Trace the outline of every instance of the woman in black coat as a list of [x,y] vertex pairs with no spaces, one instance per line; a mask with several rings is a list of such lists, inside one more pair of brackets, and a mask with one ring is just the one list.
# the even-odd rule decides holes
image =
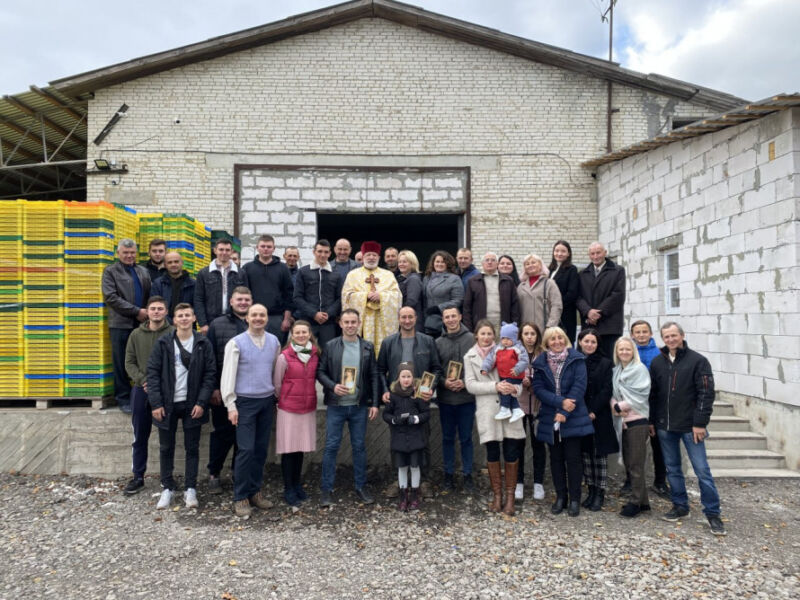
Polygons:
[[610,405],[610,400],[613,393],[613,365],[611,360],[605,357],[598,351],[599,337],[595,329],[583,329],[578,337],[580,349],[586,357],[587,385],[585,400],[594,429],[594,435],[585,438],[582,450],[583,456],[584,476],[590,492],[582,505],[593,511],[602,510],[607,483],[607,455],[619,452],[619,446],[614,428]]
[[578,270],[572,263],[572,253],[570,244],[562,239],[554,243],[551,262],[549,266],[550,277],[558,286],[562,299],[562,310],[560,326],[566,333],[571,343],[574,344],[577,325],[577,311],[576,304],[580,291]]
[[419,273],[419,263],[415,253],[409,250],[401,250],[398,255],[398,273],[396,277],[402,297],[402,302],[401,307],[410,307],[414,308],[417,318],[416,327],[417,331],[423,332],[424,327],[423,304],[423,293],[422,280]]

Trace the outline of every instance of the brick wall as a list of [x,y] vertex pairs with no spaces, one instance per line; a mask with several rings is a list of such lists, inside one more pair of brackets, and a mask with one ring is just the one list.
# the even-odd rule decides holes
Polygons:
[[[741,408],[745,413],[754,401],[763,400],[782,405],[782,412],[759,418],[772,439],[782,440],[790,464],[800,465],[800,266],[800,225],[798,219],[800,191],[800,110],[792,109],[769,115],[758,120],[653,150],[598,169],[599,237],[628,269],[628,299],[626,311],[630,319],[647,318],[655,325],[668,319],[678,321],[686,331],[688,343],[711,360],[718,390],[741,397]],[[678,249],[680,269],[680,313],[666,315],[664,293],[663,252],[666,248]]]
[[[588,244],[598,235],[594,179],[578,165],[606,150],[606,82],[380,19],[361,20],[98,90],[89,107],[89,138],[95,136],[124,101],[131,107],[100,147],[89,146],[89,160],[102,156],[128,165],[130,172],[114,187],[107,176],[89,178],[88,199],[113,199],[118,190],[141,193],[142,209],[187,212],[218,228],[233,230],[234,164],[329,165],[471,168],[472,238],[476,255],[490,249],[521,257],[532,250],[548,257],[553,240],[563,237],[573,242],[582,261]],[[654,134],[671,114],[709,114],[709,109],[640,90],[615,85],[614,141],[620,147]]]

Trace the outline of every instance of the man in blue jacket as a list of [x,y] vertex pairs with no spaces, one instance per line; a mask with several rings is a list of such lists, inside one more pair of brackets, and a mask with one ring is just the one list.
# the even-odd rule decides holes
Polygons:
[[171,325],[175,307],[182,302],[194,306],[194,299],[196,282],[183,267],[183,259],[178,252],[171,251],[166,254],[164,259],[166,273],[154,281],[151,291],[151,295],[163,297],[167,305],[167,320]]

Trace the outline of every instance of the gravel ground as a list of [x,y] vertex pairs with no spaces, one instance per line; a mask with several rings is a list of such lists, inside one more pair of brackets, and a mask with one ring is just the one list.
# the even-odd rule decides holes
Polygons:
[[[199,489],[200,509],[186,510],[178,493],[170,511],[156,511],[157,479],[148,478],[145,491],[129,499],[120,493],[125,482],[74,476],[47,477],[0,474],[0,548],[0,598],[213,598],[231,600],[266,598],[561,598],[581,596],[611,598],[800,598],[800,505],[798,481],[718,481],[729,536],[713,537],[700,510],[698,494],[692,493],[692,514],[679,524],[665,523],[658,518],[670,505],[654,496],[652,514],[627,521],[615,514],[621,502],[614,493],[602,513],[583,511],[578,518],[550,515],[551,489],[545,501],[524,500],[513,519],[485,512],[486,483],[474,497],[463,494],[438,495],[417,513],[397,513],[394,502],[382,499],[370,507],[359,506],[349,491],[339,491],[332,509],[319,509],[316,489],[302,510],[291,511],[279,499],[279,474],[271,464],[266,485],[277,507],[242,521],[232,516],[230,495],[208,496],[203,482]],[[319,472],[314,467],[306,481],[318,482]],[[352,481],[350,473],[342,471],[339,483]],[[371,476],[375,489],[387,482]]]

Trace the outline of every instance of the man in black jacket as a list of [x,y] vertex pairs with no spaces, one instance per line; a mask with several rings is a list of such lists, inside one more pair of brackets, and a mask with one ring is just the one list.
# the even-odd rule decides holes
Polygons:
[[590,264],[579,274],[580,284],[580,293],[576,305],[582,317],[582,328],[595,328],[600,336],[599,343],[600,349],[607,358],[612,359],[615,341],[622,335],[624,323],[624,307],[626,292],[626,277],[624,268],[607,258],[607,250],[598,241],[589,246]]
[[162,494],[157,504],[157,509],[166,509],[170,505],[175,487],[173,476],[176,431],[179,418],[183,424],[185,455],[185,485],[184,500],[187,508],[197,508],[196,484],[199,464],[199,449],[201,426],[209,419],[206,410],[214,387],[216,367],[213,349],[205,336],[194,331],[195,315],[191,305],[182,303],[177,305],[173,317],[176,330],[173,334],[163,336],[157,341],[149,359],[147,369],[147,391],[154,422],[159,431]]
[[474,327],[481,319],[488,318],[499,332],[501,322],[520,322],[520,308],[517,290],[510,276],[499,273],[497,253],[487,251],[482,260],[483,272],[469,278],[465,286],[462,321],[468,330],[473,331]]
[[651,381],[650,410],[651,434],[657,432],[664,457],[671,491],[672,508],[662,519],[674,522],[689,514],[689,502],[681,462],[680,444],[683,442],[700,487],[703,510],[715,535],[726,535],[720,515],[720,499],[708,464],[704,440],[708,436],[707,427],[713,410],[714,392],[713,372],[707,359],[686,346],[683,329],[676,322],[667,322],[661,326],[661,337],[665,344],[660,354],[653,359],[650,368]]
[[215,259],[198,273],[195,288],[194,306],[201,333],[206,334],[212,321],[226,312],[233,290],[238,286],[248,286],[247,277],[231,259],[232,245],[230,240],[222,237],[216,241],[214,248]]
[[230,340],[248,329],[246,318],[248,310],[253,303],[250,289],[239,285],[233,290],[230,301],[231,310],[225,314],[214,319],[209,327],[207,337],[214,350],[217,369],[215,387],[210,400],[211,419],[213,427],[209,440],[209,462],[207,467],[209,472],[209,494],[222,494],[220,474],[229,451],[233,448],[233,458],[231,462],[231,472],[234,472],[236,450],[236,428],[228,418],[228,412],[222,401],[220,389],[220,380],[224,363],[225,347]]
[[[194,295],[196,282],[183,267],[183,259],[178,252],[172,251],[165,254],[164,261],[166,273],[156,279],[152,286],[151,295],[162,297],[166,302],[169,316],[174,314],[175,307],[182,302],[194,306]],[[166,319],[172,324],[171,316]]]
[[293,285],[289,269],[278,257],[273,255],[275,248],[275,242],[273,237],[269,235],[261,235],[256,246],[257,255],[255,259],[244,266],[243,271],[247,279],[247,284],[253,295],[254,304],[261,304],[266,307],[268,314],[267,332],[276,336],[281,343],[285,341],[287,333],[291,326],[292,320],[291,314],[292,308]]
[[143,267],[148,271],[152,283],[165,274],[165,267],[166,241],[160,238],[156,238],[149,241],[148,260],[139,265]]
[[130,399],[131,385],[125,367],[125,354],[128,339],[132,331],[147,319],[146,304],[150,295],[151,281],[147,269],[136,264],[137,246],[132,239],[125,238],[119,241],[117,252],[119,260],[105,268],[102,275],[101,289],[108,312],[108,322],[113,366],[115,399],[121,411],[131,415]]
[[311,329],[321,348],[336,336],[336,321],[341,310],[341,292],[343,281],[338,273],[334,272],[329,262],[331,250],[329,240],[321,239],[314,246],[314,260],[312,264],[301,267],[295,279],[293,298],[296,318],[307,320],[311,325]]
[[[316,376],[324,390],[324,402],[327,408],[326,425],[326,436],[322,467],[321,506],[326,507],[332,504],[332,495],[335,479],[337,453],[341,444],[343,425],[347,422],[352,447],[355,489],[359,501],[369,505],[375,501],[366,489],[366,452],[365,443],[367,419],[374,420],[378,413],[378,403],[381,389],[379,384],[373,344],[357,336],[361,326],[359,314],[353,309],[345,309],[341,315],[342,336],[335,338],[326,344],[319,362]],[[356,374],[352,379],[345,377],[345,371]],[[349,379],[351,383],[346,386],[344,382]]]
[[[420,397],[427,402],[431,399],[442,374],[442,370],[434,339],[429,335],[416,331],[416,313],[413,307],[402,307],[399,312],[399,331],[387,337],[382,341],[378,357],[378,369],[382,391],[382,399],[385,404],[389,401],[389,387],[393,381],[397,380],[399,365],[404,362],[413,363],[415,379],[419,379],[425,371],[432,373],[436,376],[430,391],[420,393]],[[421,490],[424,498],[433,498],[433,492],[429,479],[430,449],[426,444]],[[399,484],[394,480],[383,493],[388,497],[393,498],[399,494]],[[427,439],[430,432],[430,424],[426,423],[424,431]],[[396,468],[393,457],[393,467]]]

